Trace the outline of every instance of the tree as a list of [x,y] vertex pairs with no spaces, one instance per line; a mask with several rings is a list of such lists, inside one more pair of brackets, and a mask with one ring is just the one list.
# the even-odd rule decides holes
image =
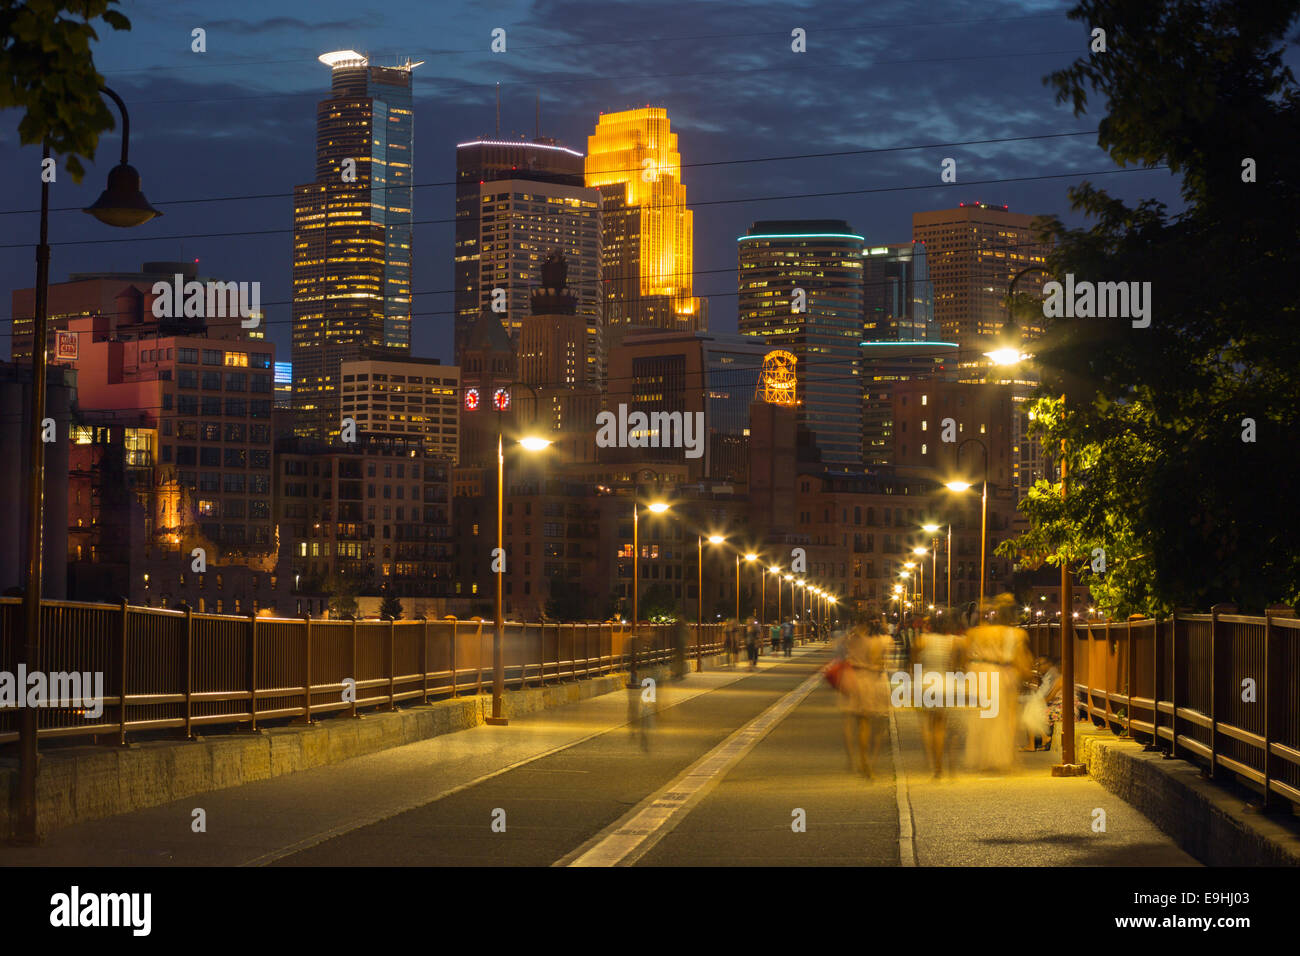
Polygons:
[[356,581],[343,574],[331,574],[325,584],[325,591],[329,597],[329,608],[331,616],[346,619],[355,618],[358,612],[358,604],[356,599],[359,592],[359,586]]
[[549,596],[545,606],[545,613],[548,618],[563,622],[571,622],[584,620],[586,616],[586,604],[580,583],[573,581],[569,581],[557,574],[549,580]]
[[670,586],[661,582],[649,587],[638,595],[638,612],[643,620],[655,623],[669,623],[676,620],[678,608]]
[[389,589],[385,586],[382,596],[379,610],[380,616],[396,620],[401,619],[403,612],[403,607],[399,598],[395,595],[391,593]]
[[1040,480],[1023,504],[1033,523],[1029,533],[998,548],[1028,564],[1069,562],[1111,612],[1148,614],[1228,600],[1256,612],[1272,601],[1300,602],[1300,510],[1289,506],[1300,421],[1300,337],[1296,336],[1295,276],[1300,273],[1300,181],[1293,169],[1300,142],[1300,90],[1282,60],[1285,36],[1300,13],[1300,0],[1258,0],[1247,5],[1207,0],[1084,0],[1069,17],[1106,31],[1108,52],[1084,57],[1044,80],[1081,116],[1094,93],[1107,103],[1098,141],[1120,165],[1165,166],[1181,178],[1182,210],[1173,216],[1155,199],[1128,204],[1087,182],[1070,190],[1071,205],[1096,221],[1089,229],[1069,229],[1055,219],[1045,229],[1056,244],[1047,264],[1057,280],[1072,273],[1075,282],[1150,282],[1150,325],[1139,329],[1123,318],[1051,319],[1037,350],[1049,396],[1035,403],[1033,430],[1053,453],[1066,441],[1068,496],[1063,503],[1059,486]]
[[27,0],[0,0],[0,109],[20,108],[26,111],[18,126],[21,144],[28,145],[49,142],[52,153],[66,156],[65,169],[79,183],[85,172],[80,158],[93,159],[101,132],[115,128],[114,119],[98,89],[105,82],[94,66],[89,44],[98,38],[94,24],[97,19],[115,30],[130,30],[130,21],[119,11],[110,9],[118,0]]

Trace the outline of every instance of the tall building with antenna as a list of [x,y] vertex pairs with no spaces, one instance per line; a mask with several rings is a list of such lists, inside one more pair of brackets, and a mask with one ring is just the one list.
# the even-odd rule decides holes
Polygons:
[[292,337],[293,397],[297,435],[326,439],[339,433],[339,369],[341,361],[359,358],[366,351],[410,353],[412,311],[412,170],[413,148],[412,70],[422,64],[408,60],[392,67],[372,65],[365,55],[347,49],[320,55],[320,61],[331,68],[331,93],[317,105],[315,180],[294,188],[294,219]]
[[686,188],[682,181],[681,158],[665,107],[648,107],[601,115],[588,142],[586,183],[601,190],[603,215],[602,286],[605,300],[606,346],[612,349],[631,328],[654,328],[681,331],[707,331],[707,301],[693,296],[693,212],[686,207]]
[[480,314],[493,309],[494,297],[505,309],[496,315],[517,349],[524,319],[531,313],[531,292],[541,281],[541,265],[553,254],[563,255],[568,265],[569,286],[576,299],[576,312],[585,322],[587,360],[582,371],[583,383],[597,385],[603,375],[600,283],[601,231],[600,193],[584,186],[582,153],[541,135],[539,98],[534,139],[505,139],[500,132],[500,102],[498,93],[496,133],[456,145],[455,259],[454,264],[455,354],[460,359]]

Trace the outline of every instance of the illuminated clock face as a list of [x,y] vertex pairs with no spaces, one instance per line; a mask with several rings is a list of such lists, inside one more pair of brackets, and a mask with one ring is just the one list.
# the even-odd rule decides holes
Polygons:
[[496,410],[500,411],[504,411],[509,408],[511,398],[509,390],[504,388],[499,388],[494,392],[493,399],[493,403]]
[[479,392],[477,388],[468,388],[465,393],[464,400],[464,405],[466,410],[473,411],[478,409],[480,401]]

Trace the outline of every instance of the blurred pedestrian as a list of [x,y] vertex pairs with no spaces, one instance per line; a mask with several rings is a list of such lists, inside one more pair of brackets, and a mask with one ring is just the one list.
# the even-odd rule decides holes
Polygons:
[[886,672],[886,659],[890,638],[875,627],[859,627],[853,628],[845,642],[845,665],[838,688],[840,709],[844,715],[844,737],[850,768],[854,769],[855,749],[857,757],[857,770],[870,780],[873,776],[874,764],[884,739],[888,734],[888,716],[890,704],[890,690]]
[[787,620],[782,625],[780,633],[785,656],[788,657],[792,656],[792,651],[794,643],[794,626],[792,621]]
[[[923,705],[920,711],[922,739],[935,779],[942,777],[943,765],[947,761],[950,776],[953,769],[950,748],[949,706],[954,696],[957,665],[963,641],[957,616],[949,609],[946,613],[940,609],[930,620],[930,624],[918,637],[914,645],[914,661],[921,665],[922,694]],[[931,688],[935,689],[928,695],[923,692]]]
[[746,629],[746,649],[751,671],[756,670],[759,653],[759,644],[761,639],[760,626],[756,620],[751,619]]
[[1029,675],[1032,664],[1025,630],[1012,625],[1019,619],[1014,599],[1010,594],[1001,594],[994,600],[993,623],[972,626],[966,633],[969,668],[975,675],[977,688],[987,692],[991,699],[982,702],[979,713],[970,715],[967,725],[966,761],[969,768],[978,771],[1005,771],[1012,767],[1015,760],[1016,740],[1020,724],[1019,692],[1022,681]]

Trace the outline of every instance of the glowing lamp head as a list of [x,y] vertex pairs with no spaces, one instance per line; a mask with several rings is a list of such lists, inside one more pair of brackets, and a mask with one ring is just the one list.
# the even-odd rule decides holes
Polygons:
[[553,444],[551,440],[537,436],[527,436],[519,440],[519,444],[526,450],[532,452],[536,452],[541,451]]
[[984,354],[990,360],[992,364],[1000,366],[1009,366],[1017,364],[1026,357],[1017,349],[1012,347],[1003,347]]
[[752,562],[758,560],[758,555],[754,553],[748,553],[744,556],[745,562]]
[[940,525],[931,523],[922,526],[923,530],[930,534],[936,534],[940,529]]
[[917,556],[922,556],[928,554],[928,549],[919,546],[914,548],[912,553]]
[[669,505],[664,502],[652,502],[647,506],[650,511],[656,514],[661,514],[665,512],[669,509]]
[[712,544],[717,545],[725,542],[726,538],[721,535],[715,534],[708,536],[707,540]]
[[945,486],[948,490],[956,492],[964,492],[968,490],[972,487],[971,483],[963,481],[951,481],[945,483]]

